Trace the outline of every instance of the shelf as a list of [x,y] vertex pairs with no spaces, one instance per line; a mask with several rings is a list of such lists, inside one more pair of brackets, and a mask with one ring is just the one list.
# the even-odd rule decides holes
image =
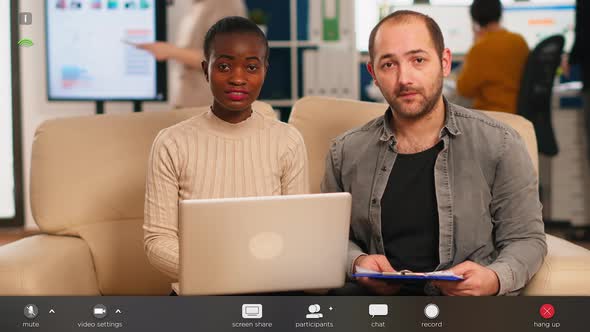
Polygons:
[[295,46],[295,43],[291,41],[269,41],[269,47],[274,48],[287,48]]
[[[260,9],[268,13],[270,18],[267,24],[268,32],[267,37],[270,50],[270,67],[259,97],[261,101],[268,103],[274,108],[281,110],[281,120],[286,121],[293,105],[300,97],[304,96],[304,81],[307,77],[307,81],[325,85],[333,85],[337,83],[346,91],[357,91],[361,90],[356,82],[360,80],[355,46],[354,25],[352,18],[341,24],[348,24],[346,33],[341,33],[340,40],[323,40],[323,34],[310,35],[309,30],[310,3],[314,5],[315,10],[321,11],[321,6],[315,7],[322,0],[283,0],[279,1],[257,0],[245,0],[249,10]],[[322,70],[320,75],[308,65],[308,77],[303,68],[305,64],[303,60],[303,54],[309,51],[317,56],[313,60],[314,66],[321,62]],[[351,7],[347,14],[354,13],[354,0],[340,0],[341,6]],[[347,76],[346,80],[331,80],[325,79],[336,73],[340,76]],[[328,54],[331,58],[335,55],[338,60],[343,59],[345,61],[326,61]],[[315,12],[315,19],[321,19],[320,12]],[[348,69],[342,67],[350,65],[350,80],[347,73]],[[341,82],[354,82],[347,85]],[[354,84],[347,90],[347,86]]]

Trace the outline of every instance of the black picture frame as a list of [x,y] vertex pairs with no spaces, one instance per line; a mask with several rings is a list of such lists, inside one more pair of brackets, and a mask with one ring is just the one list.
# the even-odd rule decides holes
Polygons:
[[[168,99],[167,61],[156,61],[156,96],[153,98],[129,98],[85,97],[79,98],[69,97],[65,98],[59,97],[52,97],[50,94],[50,62],[48,49],[49,40],[48,27],[49,23],[48,16],[48,6],[54,1],[45,0],[44,10],[45,24],[45,48],[46,80],[46,96],[48,101],[90,101],[94,102],[98,101],[103,102],[113,101],[118,102],[125,101],[154,102],[166,102]],[[167,41],[167,8],[166,1],[154,0],[155,10],[155,17],[156,41]]]
[[12,76],[12,121],[13,145],[14,189],[14,200],[15,214],[13,218],[0,218],[0,227],[20,227],[24,225],[24,204],[23,181],[21,133],[22,135],[21,120],[21,107],[20,64],[19,53],[16,45],[19,39],[18,12],[19,5],[17,0],[11,0],[10,9],[10,24],[11,38],[10,43]]

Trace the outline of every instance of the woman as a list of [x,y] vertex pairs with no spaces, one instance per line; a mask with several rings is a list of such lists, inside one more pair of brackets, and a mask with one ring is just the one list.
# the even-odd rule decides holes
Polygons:
[[157,61],[163,61],[172,60],[176,62],[172,74],[173,78],[171,100],[172,105],[177,108],[203,106],[210,105],[213,99],[201,70],[201,63],[204,59],[202,46],[205,34],[210,27],[221,18],[229,16],[246,16],[247,10],[242,0],[194,0],[191,9],[180,23],[179,38],[177,45],[165,42],[145,43],[136,46],[153,54]]
[[214,98],[210,111],[163,130],[156,137],[149,160],[146,185],[144,229],[144,245],[149,260],[153,266],[174,279],[178,278],[179,251],[178,234],[178,200],[255,196],[302,194],[308,192],[308,179],[306,150],[301,136],[298,131],[289,125],[264,116],[252,108],[252,103],[257,99],[264,81],[268,65],[268,43],[264,34],[252,21],[241,17],[227,17],[214,24],[206,35],[203,46],[205,59],[201,66]]

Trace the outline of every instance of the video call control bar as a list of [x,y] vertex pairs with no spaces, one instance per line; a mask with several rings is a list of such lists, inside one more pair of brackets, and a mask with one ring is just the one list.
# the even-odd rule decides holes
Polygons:
[[0,331],[88,331],[92,330],[125,331],[239,331],[243,330],[276,331],[407,331],[536,331],[541,330],[586,331],[590,325],[590,297],[493,297],[471,298],[431,297],[365,297],[277,296],[163,297],[0,297]]

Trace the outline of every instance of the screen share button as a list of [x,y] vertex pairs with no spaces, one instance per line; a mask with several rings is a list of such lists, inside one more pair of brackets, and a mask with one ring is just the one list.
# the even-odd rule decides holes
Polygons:
[[242,304],[241,309],[241,313],[242,321],[235,321],[231,323],[231,328],[272,328],[273,325],[272,322],[262,321],[263,315],[263,304]]

